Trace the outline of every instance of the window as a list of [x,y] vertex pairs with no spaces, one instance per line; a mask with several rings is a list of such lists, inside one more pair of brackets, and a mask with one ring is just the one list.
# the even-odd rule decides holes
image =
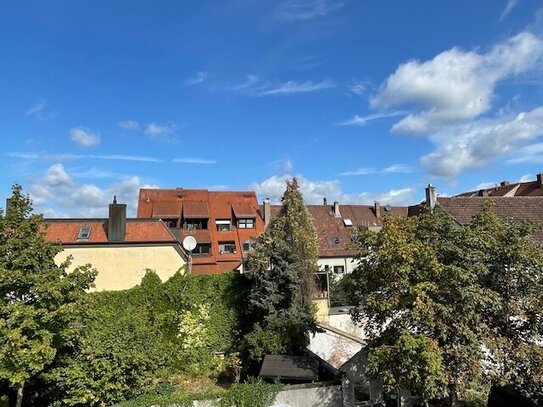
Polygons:
[[81,227],[77,239],[85,240],[89,238],[91,230],[91,228],[89,227]]
[[255,220],[252,218],[247,218],[243,219],[238,219],[238,228],[241,229],[254,229],[255,227]]
[[252,243],[247,241],[242,243],[242,248],[243,252],[247,252],[251,250],[252,248]]
[[231,221],[229,220],[216,220],[216,227],[217,231],[230,231],[231,229]]
[[161,219],[168,228],[173,228],[177,227],[177,219],[175,218],[171,218],[167,219]]
[[195,248],[192,252],[192,256],[209,256],[211,252],[211,246],[208,242],[203,244],[197,244]]
[[236,253],[236,249],[235,242],[219,242],[219,250],[220,254],[232,254]]
[[352,226],[353,226],[352,220],[347,218],[345,218],[344,220],[343,218],[344,225],[349,227]]
[[328,273],[330,271],[330,267],[329,265],[325,265],[324,268],[324,272]]
[[208,220],[206,219],[185,219],[183,225],[184,229],[189,230],[204,229],[205,231],[208,227]]
[[344,266],[334,266],[334,273],[337,274],[343,274],[344,272]]
[[368,382],[364,383],[355,383],[353,387],[354,392],[355,404],[358,405],[365,405],[367,404],[365,403],[370,401],[370,392],[369,383]]

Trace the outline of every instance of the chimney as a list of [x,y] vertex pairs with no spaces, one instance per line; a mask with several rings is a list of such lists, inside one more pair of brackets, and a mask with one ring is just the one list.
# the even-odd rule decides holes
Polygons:
[[430,184],[429,183],[425,190],[426,192],[426,203],[430,208],[431,212],[435,208],[436,202],[436,192],[435,187]]
[[334,217],[338,218],[342,217],[341,216],[339,208],[339,203],[338,201],[334,201]]
[[381,210],[380,203],[377,201],[375,201],[374,204],[374,209],[376,218],[381,218]]
[[487,197],[489,195],[487,190],[483,189],[482,189],[478,191],[477,195],[480,197]]
[[543,181],[543,175],[542,173],[538,173],[537,176],[537,185],[538,187],[542,187]]
[[500,184],[500,186],[503,187],[510,185],[510,183],[509,182],[504,180],[505,181],[501,181]]
[[327,204],[327,198],[325,197],[323,197],[323,205],[326,206]]
[[6,200],[6,204],[5,209],[3,216],[6,217],[8,215],[10,204],[11,198],[7,198]]
[[269,223],[271,219],[271,207],[270,200],[269,198],[265,198],[263,202],[263,214],[266,227]]
[[126,230],[126,204],[118,204],[115,195],[114,197],[113,203],[109,205],[108,232],[108,241],[113,242],[121,242],[125,240]]

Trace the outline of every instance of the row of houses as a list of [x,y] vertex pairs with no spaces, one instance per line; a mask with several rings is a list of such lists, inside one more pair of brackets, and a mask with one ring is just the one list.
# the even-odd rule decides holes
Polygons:
[[[251,249],[253,239],[261,234],[265,227],[282,208],[265,199],[259,204],[255,191],[216,191],[176,188],[172,189],[140,189],[136,218],[126,218],[126,205],[114,201],[109,208],[109,217],[105,219],[46,219],[47,227],[46,234],[47,240],[60,242],[63,249],[56,260],[61,261],[72,255],[72,268],[90,262],[99,272],[96,282],[96,290],[114,290],[130,288],[140,282],[147,268],[155,270],[162,279],[167,279],[191,260],[191,274],[213,274],[231,271],[243,271],[243,260]],[[341,275],[352,272],[356,266],[354,242],[356,230],[361,228],[377,231],[382,227],[384,217],[388,215],[406,217],[418,214],[422,205],[437,206],[452,217],[459,226],[469,223],[474,215],[479,212],[485,200],[493,200],[498,216],[517,221],[543,222],[543,176],[539,174],[536,181],[511,184],[503,182],[492,188],[464,193],[454,197],[440,197],[433,186],[427,186],[425,202],[410,206],[390,206],[375,202],[371,205],[342,204],[336,201],[329,205],[324,197],[322,205],[307,205],[316,229],[319,247],[319,266],[322,271]],[[190,253],[183,248],[182,241],[188,236],[194,237],[197,243]]]

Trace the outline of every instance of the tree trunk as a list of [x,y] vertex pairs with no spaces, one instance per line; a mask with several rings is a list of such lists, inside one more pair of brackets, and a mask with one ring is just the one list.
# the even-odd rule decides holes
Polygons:
[[22,407],[23,395],[24,386],[24,382],[21,382],[17,390],[16,402],[15,406],[18,407]]
[[449,406],[452,407],[456,407],[460,406],[458,398],[458,393],[456,383],[452,383],[450,384],[449,385]]

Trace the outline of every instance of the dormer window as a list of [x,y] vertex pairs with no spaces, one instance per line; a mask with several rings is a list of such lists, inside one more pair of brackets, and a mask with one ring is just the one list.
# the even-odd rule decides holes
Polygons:
[[229,220],[216,220],[216,227],[217,231],[230,231],[231,229],[231,221]]
[[89,236],[90,236],[91,228],[89,227],[82,227],[81,229],[80,227],[79,233],[77,239],[80,240],[88,240]]
[[238,219],[238,228],[241,229],[254,229],[255,227],[255,219],[253,218],[240,218],[242,219]]

